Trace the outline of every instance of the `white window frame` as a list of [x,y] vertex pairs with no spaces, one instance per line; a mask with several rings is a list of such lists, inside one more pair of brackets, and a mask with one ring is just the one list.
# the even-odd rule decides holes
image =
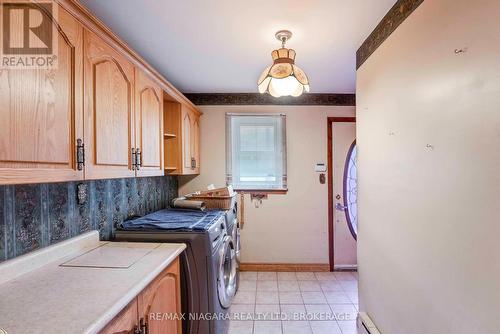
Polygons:
[[[226,185],[232,185],[238,191],[280,192],[285,192],[288,190],[287,185],[287,161],[286,138],[286,114],[254,113],[226,113]],[[281,135],[277,137],[277,141],[275,144],[275,150],[280,150],[282,155],[281,164],[281,175],[275,175],[282,182],[278,182],[274,185],[270,184],[266,185],[246,185],[233,182],[233,169],[238,162],[233,160],[233,148],[234,130],[232,127],[233,121],[236,117],[266,117],[279,118],[281,122]],[[278,142],[279,138],[282,142]]]

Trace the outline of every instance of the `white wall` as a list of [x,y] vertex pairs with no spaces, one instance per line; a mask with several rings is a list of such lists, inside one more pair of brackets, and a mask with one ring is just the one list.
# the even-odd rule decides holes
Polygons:
[[288,194],[284,195],[270,195],[260,208],[255,208],[247,196],[245,203],[246,222],[242,235],[242,261],[246,263],[328,263],[328,213],[327,184],[319,184],[318,175],[314,170],[314,165],[319,162],[327,163],[327,116],[354,116],[355,107],[253,106],[207,106],[200,108],[204,113],[201,119],[201,175],[194,178],[180,177],[179,193],[181,194],[205,188],[208,184],[225,185],[225,113],[258,112],[285,113],[287,117]]
[[[360,273],[360,309],[368,312],[383,334],[483,334],[500,332],[500,45],[500,2],[496,0],[427,0],[394,32],[357,72],[357,99],[359,186],[359,224],[358,257]],[[468,47],[467,53],[457,54],[453,50]]]

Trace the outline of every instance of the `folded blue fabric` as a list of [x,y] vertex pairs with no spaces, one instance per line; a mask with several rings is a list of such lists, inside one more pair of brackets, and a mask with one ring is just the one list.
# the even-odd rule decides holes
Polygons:
[[142,217],[132,219],[124,221],[120,226],[120,229],[127,230],[206,230],[221,217],[225,213],[220,210],[205,211],[178,209],[165,209],[154,212]]

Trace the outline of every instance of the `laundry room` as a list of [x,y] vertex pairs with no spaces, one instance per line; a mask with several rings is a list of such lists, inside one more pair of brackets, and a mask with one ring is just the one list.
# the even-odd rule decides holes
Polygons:
[[0,334],[472,334],[499,333],[500,254],[498,221],[500,146],[500,6],[498,0],[313,0],[238,1],[232,0],[1,0],[0,13]]

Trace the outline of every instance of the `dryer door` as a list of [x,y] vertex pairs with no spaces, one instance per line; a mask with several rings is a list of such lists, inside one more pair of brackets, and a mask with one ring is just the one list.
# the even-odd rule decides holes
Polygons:
[[230,236],[225,236],[223,243],[219,251],[219,264],[217,280],[217,287],[220,304],[225,308],[229,308],[229,307],[236,292],[236,251],[234,245]]

